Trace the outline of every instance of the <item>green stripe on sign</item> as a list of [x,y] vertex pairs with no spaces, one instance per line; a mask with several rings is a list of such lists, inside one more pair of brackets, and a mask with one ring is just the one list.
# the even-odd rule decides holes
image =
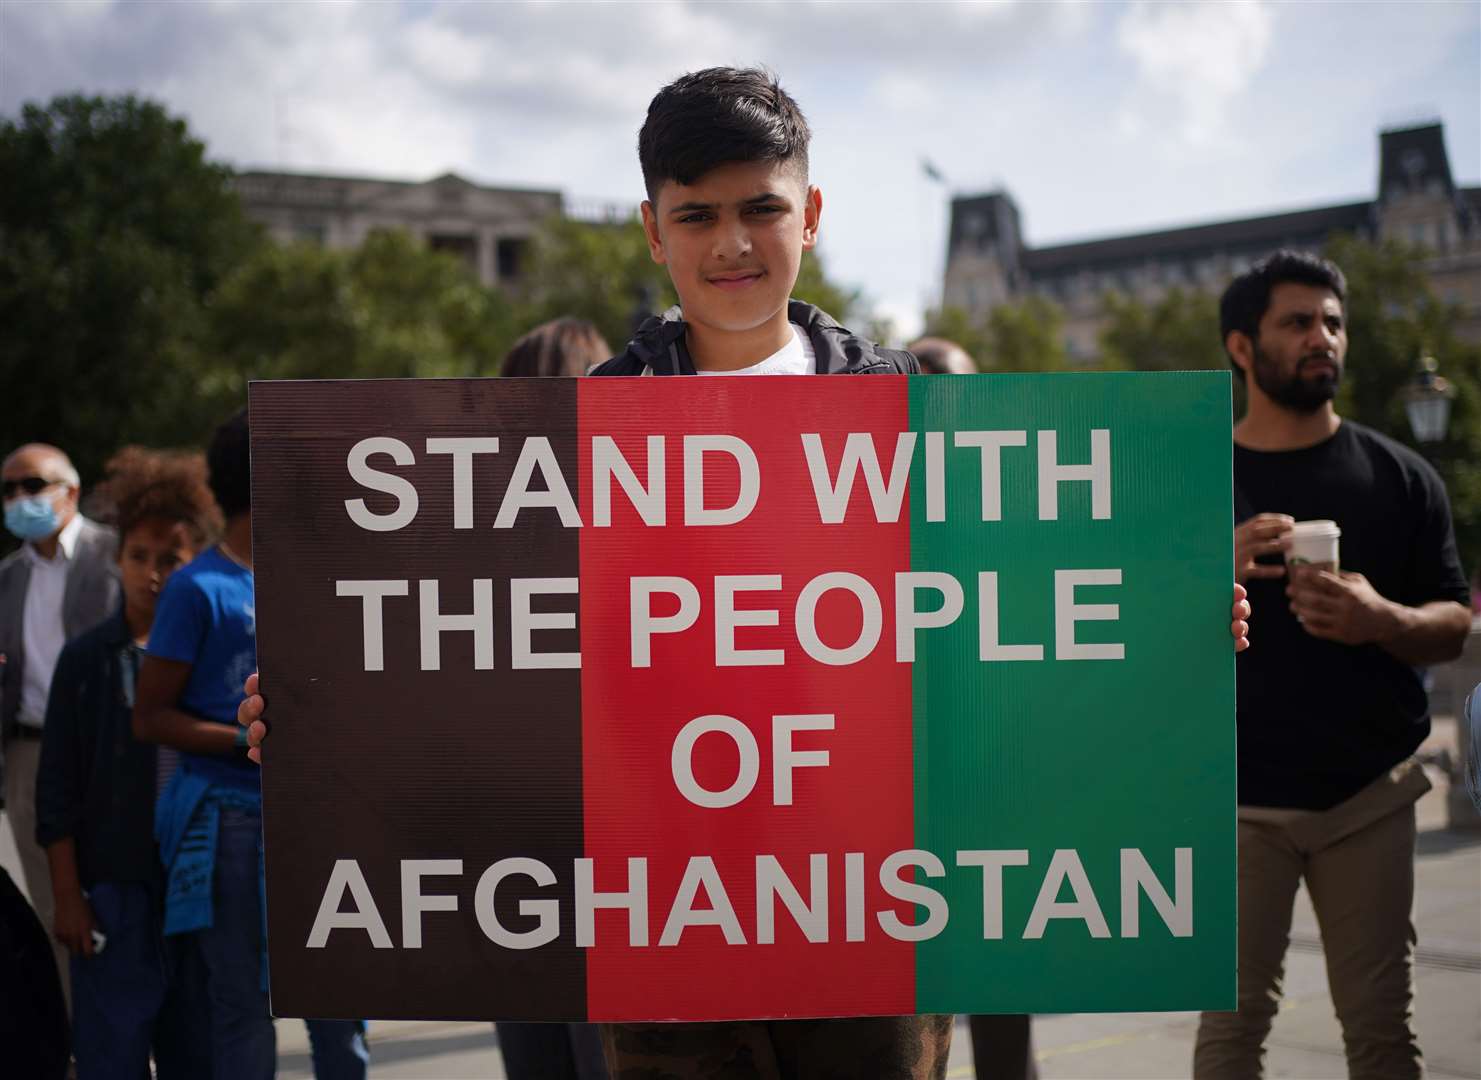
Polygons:
[[[911,425],[921,435],[911,485],[911,570],[948,575],[962,587],[962,614],[947,626],[917,630],[914,674],[916,843],[945,862],[945,878],[920,880],[944,891],[951,915],[946,930],[916,947],[919,1011],[1038,1012],[1180,1008],[1230,1008],[1234,1004],[1235,882],[1234,666],[1228,631],[1231,584],[1231,419],[1229,373],[1184,373],[911,379]],[[918,610],[939,608],[943,596],[926,586],[917,591]],[[940,473],[932,477],[931,432],[940,432]],[[1074,469],[1108,457],[1098,480]],[[996,620],[979,599],[996,592]]]

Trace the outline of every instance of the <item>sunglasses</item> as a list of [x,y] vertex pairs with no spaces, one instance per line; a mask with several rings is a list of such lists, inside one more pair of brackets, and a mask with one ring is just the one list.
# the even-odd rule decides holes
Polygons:
[[62,482],[31,476],[18,479],[7,479],[0,482],[0,497],[8,501],[19,491],[32,496],[39,494],[48,488]]

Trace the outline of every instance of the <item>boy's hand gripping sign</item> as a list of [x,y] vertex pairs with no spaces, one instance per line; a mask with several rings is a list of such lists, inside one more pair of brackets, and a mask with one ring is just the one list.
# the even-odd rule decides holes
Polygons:
[[272,1001],[277,1014],[331,1017],[647,1020],[971,1012],[1161,1010],[1233,1007],[1235,973],[1234,660],[1229,638],[1231,450],[1228,373],[886,378],[513,380],[257,383],[250,390],[259,661],[273,729],[263,774]]

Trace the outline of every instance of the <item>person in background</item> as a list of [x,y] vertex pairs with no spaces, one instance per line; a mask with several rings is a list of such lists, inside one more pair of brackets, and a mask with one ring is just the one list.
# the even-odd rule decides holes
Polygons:
[[500,368],[501,377],[543,377],[580,376],[612,355],[609,346],[597,328],[588,321],[572,317],[563,317],[538,325],[515,342],[503,359]]
[[978,367],[968,353],[956,343],[943,338],[928,336],[919,339],[909,345],[907,349],[917,357],[923,374],[948,374],[961,375],[978,373]]
[[202,981],[170,968],[160,935],[162,879],[153,832],[157,772],[155,747],[132,737],[131,715],[141,653],[148,640],[161,586],[220,531],[221,517],[207,484],[202,456],[126,449],[110,460],[100,493],[112,504],[120,539],[118,558],[124,601],[111,617],[67,644],[58,659],[48,701],[36,795],[36,837],[47,853],[56,914],[53,934],[70,951],[73,998],[73,1049],[78,1079],[147,1076],[152,1051],[160,1080],[190,1080],[210,1073],[209,1037],[204,1028],[188,1019]]
[[[975,1014],[968,1017],[975,1074],[983,1080],[1038,1080],[1038,1072],[1032,1046],[1031,1016],[1022,1014],[989,1015]],[[955,342],[937,337],[922,337],[907,347],[917,358],[924,374],[973,374],[979,371],[971,356]]]
[[[276,1072],[276,1037],[267,997],[260,786],[256,769],[246,758],[246,740],[234,722],[245,676],[255,669],[255,605],[253,588],[248,418],[244,408],[217,428],[207,454],[210,485],[226,521],[222,539],[170,578],[161,594],[136,693],[132,727],[138,738],[180,750],[180,764],[160,797],[155,829],[166,874],[163,935],[179,938],[188,963],[197,959],[205,970],[214,1080],[264,1080]],[[363,1020],[307,1020],[315,1071],[319,1080],[364,1080],[369,1065]]]
[[[496,1025],[500,1049],[510,1080],[606,1080],[607,1074],[598,1026],[588,1023],[547,1023],[500,1021]],[[592,322],[565,316],[542,324],[522,336],[503,358],[499,374],[504,377],[544,377],[579,376],[612,355],[607,343]]]
[[[56,663],[65,642],[100,622],[116,608],[119,594],[115,562],[117,535],[112,529],[88,520],[78,512],[80,477],[66,454],[55,446],[33,442],[16,448],[0,466],[6,529],[25,543],[0,564],[0,760],[6,812],[20,858],[25,887],[43,925],[49,930],[55,921],[47,857],[35,839],[35,784],[49,692]],[[52,946],[65,997],[68,993],[68,952],[59,944]]]
[[[1309,254],[1281,250],[1234,279],[1220,300],[1221,334],[1236,375],[1248,389],[1248,410],[1233,432],[1235,579],[1248,583],[1261,643],[1237,659],[1238,869],[1238,1011],[1202,1013],[1192,1068],[1197,1080],[1263,1076],[1265,1041],[1279,1006],[1294,900],[1303,880],[1321,928],[1330,990],[1342,1030],[1350,1077],[1403,1080],[1424,1074],[1413,1011],[1415,803],[1431,786],[1413,755],[1431,729],[1422,668],[1459,656],[1471,624],[1467,578],[1460,565],[1446,492],[1438,473],[1417,453],[1336,413],[1333,401],[1345,370],[1348,342],[1344,275],[1334,264]],[[1285,565],[1297,521],[1334,522],[1341,532],[1337,564]]]

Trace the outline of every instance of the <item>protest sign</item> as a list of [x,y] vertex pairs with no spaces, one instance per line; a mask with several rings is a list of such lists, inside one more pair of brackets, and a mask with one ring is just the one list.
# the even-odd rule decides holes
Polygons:
[[259,661],[272,729],[263,771],[272,1002],[280,1016],[600,1020],[1232,1008],[1235,976],[1234,661],[1228,630],[1231,589],[1231,435],[1228,373],[900,378],[485,380],[253,383],[251,413]]

